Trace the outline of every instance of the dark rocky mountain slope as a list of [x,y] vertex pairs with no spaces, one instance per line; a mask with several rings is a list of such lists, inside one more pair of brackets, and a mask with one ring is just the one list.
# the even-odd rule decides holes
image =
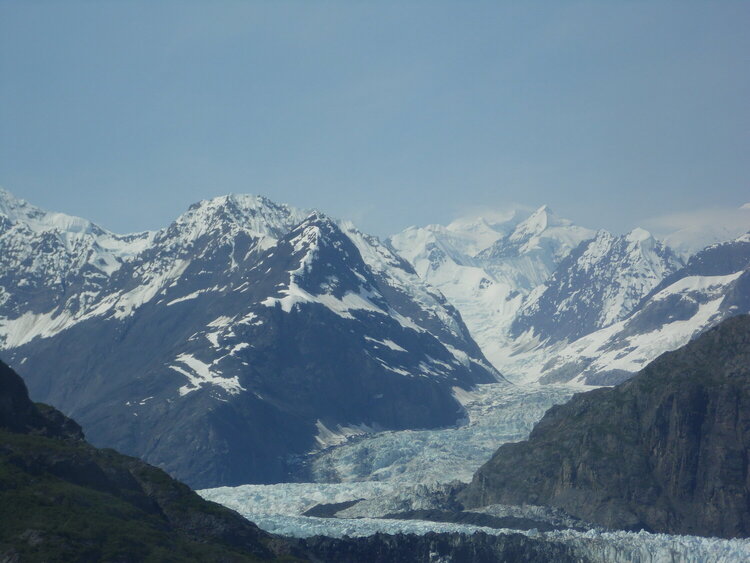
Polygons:
[[568,404],[551,408],[534,429],[527,441],[503,445],[477,473],[469,487],[459,495],[468,508],[496,503],[546,505],[561,508],[579,518],[610,527],[707,536],[747,537],[750,533],[750,315],[732,317],[680,349],[662,355],[632,379],[616,387],[576,395]]

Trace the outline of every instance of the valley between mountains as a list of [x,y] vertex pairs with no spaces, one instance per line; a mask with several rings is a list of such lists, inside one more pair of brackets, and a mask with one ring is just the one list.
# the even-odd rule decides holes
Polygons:
[[[747,358],[750,348],[750,232],[717,239],[704,234],[658,238],[639,228],[623,235],[577,226],[544,207],[409,229],[384,239],[364,233],[350,222],[250,195],[231,195],[198,202],[160,231],[118,235],[81,218],[43,210],[0,189],[0,358],[23,378],[30,397],[77,421],[91,444],[141,459],[258,524],[265,532],[241,529],[256,543],[252,557],[355,561],[357,553],[382,553],[383,560],[428,561],[432,551],[455,561],[472,561],[471,544],[488,560],[634,560],[739,561],[750,557],[750,517]],[[180,523],[184,553],[194,553],[201,534]],[[221,538],[215,552],[243,550],[240,540]],[[266,533],[303,538],[285,546]],[[491,540],[512,530],[523,539]],[[723,461],[711,469],[705,457]]]

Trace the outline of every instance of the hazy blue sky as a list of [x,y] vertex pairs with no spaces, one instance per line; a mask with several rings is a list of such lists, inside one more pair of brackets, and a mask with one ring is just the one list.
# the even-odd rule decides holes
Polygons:
[[196,200],[227,193],[258,193],[302,207],[317,207],[335,216],[350,218],[372,233],[387,234],[411,224],[445,222],[461,214],[517,202],[533,206],[548,203],[557,213],[585,225],[623,231],[650,217],[736,207],[750,200],[750,2],[615,2],[343,1],[258,2],[0,1],[0,185],[42,207],[82,215],[118,232],[163,226]]

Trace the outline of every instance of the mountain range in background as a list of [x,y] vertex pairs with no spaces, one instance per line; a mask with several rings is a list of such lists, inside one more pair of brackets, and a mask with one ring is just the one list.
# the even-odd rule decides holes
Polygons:
[[[570,382],[593,385],[608,385],[625,380],[661,353],[672,350],[731,315],[748,312],[748,304],[742,297],[750,260],[747,250],[750,235],[728,230],[732,240],[718,242],[692,255],[676,251],[641,228],[620,236],[601,230],[597,232],[573,225],[544,206],[529,215],[518,211],[489,220],[459,220],[446,227],[437,225],[408,229],[388,239],[395,249],[411,262],[420,276],[442,292],[457,309],[487,358],[507,377],[517,383]],[[699,230],[689,235],[681,231],[682,241],[714,240],[721,228],[714,231]]]
[[387,429],[432,428],[456,425],[463,416],[457,394],[479,383],[512,381],[521,385],[556,381],[605,386],[627,379],[660,354],[679,347],[727,317],[750,311],[750,236],[743,235],[688,256],[639,229],[620,236],[577,226],[542,207],[532,213],[516,210],[500,218],[457,221],[448,226],[413,227],[383,242],[319,212],[305,212],[255,196],[227,196],[197,203],[164,230],[123,236],[112,234],[86,220],[43,211],[0,190],[0,355],[24,377],[34,398],[51,403],[81,422],[93,444],[110,446],[149,461],[197,487],[295,479],[298,458],[356,435]]

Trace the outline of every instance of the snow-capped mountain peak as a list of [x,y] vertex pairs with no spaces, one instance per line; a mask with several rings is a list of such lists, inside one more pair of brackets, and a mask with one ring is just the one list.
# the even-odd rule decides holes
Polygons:
[[515,241],[524,241],[530,239],[531,237],[538,236],[549,227],[570,226],[572,222],[558,218],[547,205],[543,205],[518,225],[508,239]]
[[[501,379],[469,334],[456,310],[385,244],[319,212],[308,213],[255,196],[224,196],[196,203],[168,227],[140,243],[140,251],[113,265],[111,276],[95,270],[85,259],[74,267],[55,233],[36,233],[25,227],[28,245],[18,247],[20,224],[0,220],[0,350],[29,375],[32,392],[72,414],[76,408],[93,439],[151,459],[199,485],[283,479],[290,454],[303,455],[317,447],[316,435],[326,429],[357,427],[402,429],[453,425],[462,415],[454,390]],[[69,351],[60,367],[59,350]],[[77,247],[75,256],[89,256]],[[99,240],[86,234],[92,245]]]
[[480,259],[494,261],[510,258],[531,255],[536,255],[545,263],[549,271],[540,279],[536,276],[537,283],[543,281],[553,268],[554,264],[558,262],[582,241],[592,238],[596,234],[592,230],[577,226],[570,221],[556,216],[547,205],[543,205],[523,221],[519,223],[509,235],[498,240],[491,246],[478,255]]
[[659,355],[682,345],[717,323],[731,316],[749,313],[750,307],[750,237],[740,237],[732,241],[712,245],[693,255],[685,266],[666,276],[640,301],[630,315],[612,325],[586,335],[557,350],[553,347],[544,367],[541,382],[564,381],[573,378],[593,384],[612,384],[626,379]]
[[464,255],[472,257],[489,247],[499,239],[512,233],[521,222],[526,219],[528,214],[524,209],[517,207],[512,207],[506,210],[490,212],[479,216],[459,218],[453,221],[445,227],[434,225],[428,227],[441,234],[443,241],[450,240],[451,246]]
[[161,233],[158,238],[181,238],[185,240],[196,240],[207,234],[214,233],[232,234],[240,230],[253,237],[278,239],[285,234],[295,225],[304,219],[306,212],[284,204],[277,204],[262,196],[232,194],[201,201],[190,206],[188,210],[175,220],[172,225]]
[[12,223],[19,224],[36,232],[57,231],[61,233],[103,235],[107,233],[104,229],[85,219],[57,212],[48,212],[21,199],[16,197],[7,190],[0,188],[0,215],[6,216]]
[[[532,289],[545,281],[565,256],[582,241],[594,237],[594,231],[574,225],[571,221],[557,217],[546,205],[531,213],[517,207],[501,215],[483,219],[471,218],[454,221],[449,227],[434,225],[423,228],[410,228],[392,237],[390,243],[414,268],[423,279],[440,290],[458,308],[472,335],[484,353],[497,366],[511,350],[510,342],[504,336],[524,298]],[[479,244],[480,239],[489,245]]]

